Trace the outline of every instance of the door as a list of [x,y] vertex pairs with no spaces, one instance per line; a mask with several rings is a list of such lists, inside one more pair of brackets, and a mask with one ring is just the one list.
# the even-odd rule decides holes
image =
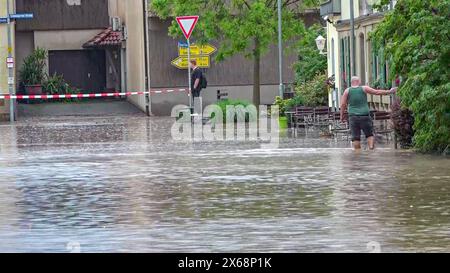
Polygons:
[[105,50],[65,50],[63,51],[49,51],[49,74],[51,75],[55,74],[62,75],[67,83],[71,86],[83,90],[83,92],[96,93],[105,91],[106,87],[106,65]]

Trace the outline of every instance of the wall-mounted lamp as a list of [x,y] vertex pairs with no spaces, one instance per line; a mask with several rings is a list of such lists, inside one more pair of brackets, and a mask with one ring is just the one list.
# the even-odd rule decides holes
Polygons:
[[328,53],[324,52],[325,47],[326,43],[326,39],[321,35],[319,35],[315,41],[316,41],[316,43],[317,47],[320,52],[320,54],[325,55]]
[[323,19],[329,23],[333,25],[334,25],[334,22],[330,19],[328,15],[326,16],[324,16]]

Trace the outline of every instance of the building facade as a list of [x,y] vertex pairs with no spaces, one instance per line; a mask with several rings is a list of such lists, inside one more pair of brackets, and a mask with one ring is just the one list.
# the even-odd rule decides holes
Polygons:
[[[350,85],[351,77],[355,75],[360,77],[363,85],[370,85],[376,88],[386,88],[389,84],[390,80],[388,77],[389,67],[384,61],[382,47],[377,47],[370,39],[370,34],[382,20],[384,15],[384,11],[374,10],[373,5],[377,3],[377,0],[354,0],[353,2],[355,37],[355,54],[354,67],[352,72],[351,41],[351,12],[350,0],[329,0],[321,5],[321,15],[327,22],[328,75],[335,78],[335,87],[330,93],[329,102],[329,106],[335,108],[339,107],[340,99],[343,93]],[[377,109],[388,109],[391,102],[389,96],[375,96],[371,95],[368,99],[372,108]],[[385,10],[395,7],[396,1],[391,1],[391,4],[385,7]]]
[[[38,48],[42,48],[48,50],[47,74],[51,76],[55,74],[62,75],[69,85],[85,92],[93,93],[108,91],[145,90],[146,86],[144,31],[144,0],[58,0],[44,1],[10,0],[18,13],[25,12],[32,12],[35,19],[15,22],[16,27],[15,36],[16,41],[15,45],[16,71],[19,70],[25,58]],[[136,97],[132,97],[128,100],[146,112],[144,98]],[[20,79],[16,79],[17,94],[24,91],[20,85]],[[127,23],[133,27],[128,28]],[[1,50],[2,54],[7,51]],[[4,104],[9,102],[0,102]]]
[[56,74],[63,75],[65,79],[71,86],[85,90],[98,90],[106,88],[106,58],[103,50],[85,50],[82,45],[109,26],[109,21],[107,0],[91,1],[69,1],[65,0],[47,1],[36,1],[16,0],[16,8],[18,12],[31,12],[35,14],[33,20],[17,22],[16,40],[16,56],[19,66],[26,57],[31,54],[34,49],[41,48],[48,50],[48,75]]

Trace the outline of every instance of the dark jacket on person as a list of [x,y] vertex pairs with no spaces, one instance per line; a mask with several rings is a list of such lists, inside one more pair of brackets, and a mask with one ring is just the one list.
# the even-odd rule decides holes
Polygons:
[[[192,72],[191,81],[192,92],[195,97],[199,97],[202,89],[202,83],[203,73],[200,68],[196,67]],[[194,89],[195,83],[197,79],[199,79],[199,83],[196,89],[195,87]]]

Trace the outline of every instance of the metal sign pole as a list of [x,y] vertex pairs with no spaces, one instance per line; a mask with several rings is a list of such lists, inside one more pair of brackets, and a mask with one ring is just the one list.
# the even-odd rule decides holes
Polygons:
[[[10,13],[10,0],[7,0],[7,10],[8,18],[7,29],[8,49],[8,57],[10,58],[14,57],[12,55],[12,34]],[[11,66],[8,69],[8,75],[9,95],[14,95],[14,81],[9,80],[14,77],[14,70]],[[14,105],[15,101],[16,100],[12,99],[9,101],[10,107],[10,122],[14,122],[15,120],[14,109]]]
[[192,114],[192,107],[193,95],[192,88],[191,77],[190,60],[191,62],[190,55],[190,40],[188,37],[187,41],[188,49],[188,75],[189,91],[188,93],[190,97],[189,98],[190,108]]
[[[200,16],[180,16],[182,17],[177,17],[176,19],[187,41],[187,46],[188,62],[187,67],[188,65],[188,87],[189,102],[191,114],[193,113],[193,98],[191,78],[191,71],[190,67],[191,55],[190,41],[190,37],[198,21],[199,17]],[[184,63],[182,59],[181,60],[181,64],[183,64]]]

